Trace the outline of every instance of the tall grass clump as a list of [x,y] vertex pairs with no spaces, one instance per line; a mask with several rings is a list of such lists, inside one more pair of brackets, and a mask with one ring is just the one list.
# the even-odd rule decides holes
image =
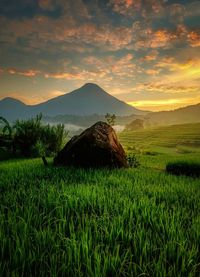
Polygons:
[[166,171],[169,173],[176,175],[182,175],[194,177],[200,177],[200,163],[188,161],[176,161],[174,162],[169,162],[166,166]]

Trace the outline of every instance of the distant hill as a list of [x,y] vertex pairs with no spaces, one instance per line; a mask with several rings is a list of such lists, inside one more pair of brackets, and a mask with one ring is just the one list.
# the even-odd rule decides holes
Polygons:
[[180,124],[193,123],[200,122],[200,103],[198,104],[189,106],[182,108],[177,109],[172,111],[165,111],[148,113],[145,117],[145,119],[150,123],[148,124],[157,125],[167,125]]
[[12,120],[20,118],[26,118],[28,114],[29,110],[28,106],[22,102],[18,100],[13,98],[7,97],[0,101],[0,116],[2,116],[6,118],[8,120]]
[[18,100],[10,98],[6,98],[0,101],[0,115],[5,117],[9,120],[14,120],[18,118],[28,118],[36,115],[41,112],[44,116],[48,116],[53,117],[59,115],[72,115],[85,116],[95,114],[103,115],[107,113],[114,113],[117,115],[125,116],[133,114],[140,115],[144,115],[146,112],[137,109],[114,97],[109,94],[96,84],[88,83],[80,88],[64,95],[54,98],[40,104],[31,106],[26,105]]

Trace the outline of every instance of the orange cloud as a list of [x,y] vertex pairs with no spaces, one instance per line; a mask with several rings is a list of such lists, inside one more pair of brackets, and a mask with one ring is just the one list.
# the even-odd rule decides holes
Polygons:
[[133,38],[132,45],[132,49],[137,50],[144,48],[150,48],[154,49],[159,48],[165,48],[163,49],[171,48],[175,42],[183,40],[185,37],[185,32],[183,32],[183,26],[179,25],[177,27],[175,30],[162,29],[154,30],[148,26],[144,25],[140,22],[135,22],[132,27],[132,31],[134,35]]
[[[153,30],[150,23],[145,21],[137,21],[130,27],[123,26],[117,27],[106,23],[99,26],[91,22],[87,21],[87,23],[79,24],[76,22],[75,18],[70,15],[66,8],[66,15],[54,20],[44,16],[36,16],[30,19],[24,19],[23,21],[15,20],[11,21],[5,18],[1,17],[1,23],[4,28],[1,32],[1,37],[8,43],[15,43],[16,39],[20,37],[28,37],[31,48],[27,48],[27,50],[33,49],[42,49],[43,47],[47,47],[49,42],[55,43],[59,44],[56,47],[64,51],[73,51],[84,52],[88,48],[94,49],[95,46],[104,50],[114,51],[122,49],[130,49],[138,50],[142,48],[150,48],[154,49],[159,48],[167,48],[172,47],[175,42],[179,41],[188,42],[193,47],[199,46],[199,35],[197,31],[193,30],[188,30],[183,24],[179,24],[175,30],[159,29],[161,30]],[[136,0],[112,0],[112,5],[121,9],[124,7],[132,13],[140,7],[142,1]],[[44,7],[51,6],[51,0],[41,0],[40,4]],[[151,6],[159,8],[159,4],[155,1],[151,0]],[[86,11],[83,17],[87,19]],[[177,10],[181,7],[177,6]],[[48,51],[51,51],[50,46]]]
[[[13,42],[19,37],[29,37],[29,41],[32,48],[41,48],[47,45],[47,42],[69,43],[75,45],[74,49],[76,50],[76,45],[79,44],[79,48],[83,44],[91,45],[99,47],[103,46],[109,50],[114,51],[126,47],[131,43],[132,39],[132,32],[130,28],[122,26],[118,27],[114,27],[107,25],[98,26],[92,23],[85,23],[78,26],[74,20],[69,18],[63,17],[56,20],[52,20],[44,16],[37,16],[31,19],[26,19],[22,21],[15,20],[9,21],[4,18],[2,25],[5,25],[2,36],[6,41],[10,42],[10,37],[6,33],[14,32],[13,39],[12,37]],[[37,33],[37,36],[32,35]],[[64,50],[67,50],[66,45]]]
[[93,56],[89,56],[89,57],[83,59],[83,63],[87,64],[88,67],[88,65],[93,69],[91,70],[96,70],[98,75],[100,74],[103,78],[106,74],[106,77],[112,77],[109,75],[116,75],[118,78],[131,77],[135,74],[135,71],[136,65],[133,60],[134,56],[130,53],[126,55],[121,57],[122,58],[117,58],[113,56],[106,57],[101,59]]
[[80,68],[76,68],[76,72],[77,70],[78,72],[71,73],[66,72],[52,73],[45,73],[44,76],[46,78],[62,79],[71,80],[79,80],[90,81],[94,81],[104,77],[106,73],[102,71],[102,72],[89,70],[84,70]]
[[[135,75],[135,71],[136,65],[133,61],[134,56],[129,53],[119,58],[114,56],[110,56],[102,58],[98,58],[94,56],[89,56],[82,59],[79,66],[74,66],[72,65],[69,71],[64,70],[57,72],[51,72],[45,71],[47,72],[32,69],[24,70],[16,68],[12,68],[4,69],[2,70],[10,74],[15,74],[24,76],[29,77],[33,77],[38,75],[42,76],[46,78],[63,79],[70,80],[92,80],[105,78],[107,80],[111,80],[114,76],[118,76],[118,78],[123,78],[132,77]],[[66,64],[65,67],[66,69]]]
[[139,11],[141,7],[141,0],[110,0],[111,6],[112,6],[114,11],[120,14],[125,15],[131,16],[135,14],[135,12]]
[[81,73],[79,75],[78,73],[76,74],[61,72],[59,73],[45,73],[45,78],[49,78],[62,79],[72,80],[75,79],[80,79],[80,80],[84,79],[84,78]]
[[189,32],[187,36],[190,44],[192,47],[199,47],[200,45],[200,33],[194,32],[196,31],[193,31]]
[[168,93],[172,94],[179,93],[198,92],[199,90],[199,86],[197,85],[189,86],[191,85],[186,85],[174,84],[176,83],[169,84],[162,82],[156,82],[152,83],[139,83],[134,89],[134,91],[142,91],[157,92]]
[[146,73],[149,75],[155,75],[159,74],[160,70],[151,69],[147,69],[149,70],[146,70]]
[[129,7],[132,5],[134,1],[132,0],[125,0],[125,4],[128,8]]
[[158,51],[156,50],[151,51],[148,55],[145,56],[140,60],[145,61],[152,61],[156,60],[156,59],[158,55]]
[[181,71],[181,72],[183,75],[185,71],[186,72],[193,70],[194,72],[195,68],[198,70],[199,70],[200,66],[200,59],[198,58],[194,59],[188,59],[182,62],[174,61],[176,60],[172,57],[165,57],[160,60],[156,65],[155,63],[155,67],[160,68],[165,68],[169,70],[170,71]]
[[166,30],[159,30],[151,34],[153,35],[153,36],[150,42],[150,47],[153,48],[166,47],[171,41],[171,40],[176,38],[175,35],[172,34]]
[[10,68],[6,70],[3,71],[6,71],[11,74],[16,74],[28,77],[33,77],[41,73],[40,71],[36,70],[31,70],[33,69],[27,70],[21,70],[14,68]]

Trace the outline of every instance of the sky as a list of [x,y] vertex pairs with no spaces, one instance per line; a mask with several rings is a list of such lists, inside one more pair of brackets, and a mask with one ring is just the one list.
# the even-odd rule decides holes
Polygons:
[[89,82],[96,83],[112,95],[140,109],[156,111],[161,110],[169,110],[193,104],[200,103],[200,1],[155,0],[6,0],[0,0],[0,99],[7,97],[13,97],[21,100],[27,104],[35,104],[69,92]]

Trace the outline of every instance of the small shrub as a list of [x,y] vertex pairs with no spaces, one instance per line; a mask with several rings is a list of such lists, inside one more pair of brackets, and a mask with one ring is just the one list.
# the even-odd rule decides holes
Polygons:
[[127,154],[126,156],[127,162],[129,167],[136,168],[140,165],[140,164],[136,156],[137,155],[131,154]]
[[171,162],[166,165],[166,171],[169,173],[176,175],[184,175],[194,177],[200,177],[200,163],[191,162],[185,161],[179,161],[175,162]]
[[144,155],[155,156],[159,153],[152,151],[147,150],[149,151],[145,151],[144,154]]

